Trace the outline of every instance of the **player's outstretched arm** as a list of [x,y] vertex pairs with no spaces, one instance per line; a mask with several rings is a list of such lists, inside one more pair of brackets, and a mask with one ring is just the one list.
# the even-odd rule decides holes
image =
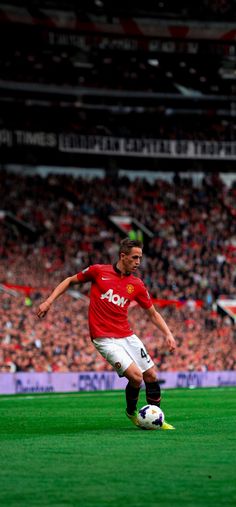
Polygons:
[[42,318],[45,316],[53,302],[67,290],[70,286],[72,284],[78,283],[77,275],[72,275],[74,276],[68,277],[65,279],[58,285],[56,287],[48,298],[42,303],[40,305],[38,309],[37,314],[38,318]]
[[156,308],[152,305],[149,309],[146,310],[151,320],[165,336],[166,338],[167,344],[171,353],[172,352],[176,349],[176,343],[171,331],[163,318],[155,309]]

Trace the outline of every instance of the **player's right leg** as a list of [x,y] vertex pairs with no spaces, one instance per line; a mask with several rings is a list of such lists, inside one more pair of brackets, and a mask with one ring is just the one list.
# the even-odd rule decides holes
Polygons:
[[[160,385],[158,381],[156,368],[154,367],[150,367],[152,368],[147,369],[143,374],[144,381],[146,386],[146,395],[147,403],[153,405],[160,407],[161,397],[161,392]],[[161,428],[163,430],[173,430],[176,428],[170,424],[165,421],[164,421]]]

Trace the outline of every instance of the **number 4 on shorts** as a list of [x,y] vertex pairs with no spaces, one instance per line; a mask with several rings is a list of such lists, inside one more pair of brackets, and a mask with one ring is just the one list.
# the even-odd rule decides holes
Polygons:
[[141,348],[141,356],[142,358],[146,358],[148,363],[150,362],[150,358],[147,353],[145,349],[143,348]]

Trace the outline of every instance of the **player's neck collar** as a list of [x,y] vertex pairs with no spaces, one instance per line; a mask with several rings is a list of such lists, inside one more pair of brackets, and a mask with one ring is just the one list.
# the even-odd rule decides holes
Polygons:
[[113,266],[114,271],[118,274],[122,276],[130,276],[131,273],[130,272],[124,273],[122,273],[120,269],[117,267],[117,263],[114,263]]

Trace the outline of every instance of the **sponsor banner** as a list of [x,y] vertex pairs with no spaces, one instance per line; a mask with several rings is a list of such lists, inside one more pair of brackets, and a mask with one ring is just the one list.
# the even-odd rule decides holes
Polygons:
[[62,392],[100,391],[107,390],[121,389],[126,386],[126,378],[121,379],[115,372],[105,372],[55,373],[50,373],[44,372],[40,373],[32,372],[20,372],[18,373],[0,373],[0,394],[16,394]]
[[58,142],[56,133],[52,132],[21,130],[10,130],[5,128],[0,130],[0,148],[2,147],[7,148],[27,146],[30,147],[53,148],[57,148]]
[[232,386],[236,386],[236,371],[214,371],[198,372],[194,371],[190,372],[189,371],[185,372],[171,372],[159,373],[159,379],[162,384],[163,388],[186,388],[209,387],[217,387]]
[[236,160],[236,142],[196,141],[198,140],[176,140],[145,138],[121,138],[110,136],[88,135],[78,135],[74,133],[62,133],[35,131],[0,129],[0,149],[28,147],[32,148],[53,149],[65,153],[72,154],[83,153],[101,155],[109,155],[154,158],[177,158],[219,160]]
[[[101,51],[108,50],[117,50],[127,52],[147,51],[149,53],[161,52],[170,54],[177,53],[198,54],[201,50],[201,41],[164,39],[136,37],[116,36],[116,34],[109,34],[109,36],[105,36],[102,34],[93,34],[91,33],[82,35],[81,32],[54,30],[44,33],[44,40],[46,39],[51,46],[71,46],[77,47],[84,51],[88,52],[95,48]],[[209,42],[207,47],[215,53],[217,46],[217,54],[222,54],[226,55],[230,44],[217,44],[214,40],[214,43]]]
[[155,139],[147,138],[120,138],[109,136],[83,135],[70,134],[59,134],[59,151],[71,153],[83,153],[139,157],[162,158],[216,159],[227,160],[232,160],[236,159],[236,142],[230,142],[200,141]]
[[[121,378],[114,372],[96,372],[64,373],[48,373],[20,372],[18,373],[0,373],[0,394],[33,394],[57,392],[71,392],[98,391],[124,389],[127,382],[127,378]],[[194,372],[167,372],[159,373],[159,378],[162,388],[194,388],[236,386],[236,371]]]

